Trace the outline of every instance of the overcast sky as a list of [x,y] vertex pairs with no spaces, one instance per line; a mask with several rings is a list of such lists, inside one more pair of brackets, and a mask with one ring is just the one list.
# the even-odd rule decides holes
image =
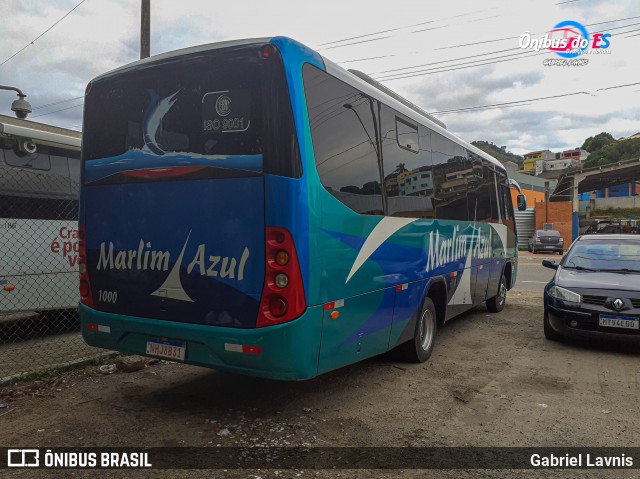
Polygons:
[[[640,41],[640,11],[637,0],[537,0],[533,1],[401,0],[386,3],[379,0],[271,1],[151,0],[151,54],[224,40],[282,35],[296,39],[344,67],[357,69],[369,74],[430,113],[577,93],[569,96],[474,111],[437,114],[450,130],[468,141],[487,140],[520,154],[539,149],[561,150],[581,145],[585,138],[606,130],[617,138],[640,132],[640,84],[607,90],[611,87],[640,82],[640,67],[636,58]],[[97,75],[139,58],[140,0],[87,0],[34,43],[30,43],[77,5],[81,0],[1,0],[0,5],[0,84],[22,88],[34,109],[31,120],[82,130],[82,97],[87,82]],[[519,48],[519,36],[528,31],[536,39],[565,19],[583,23],[590,34],[611,32],[609,55],[585,55],[590,64],[581,67],[543,66],[544,58],[560,59],[555,53],[535,55]],[[11,114],[10,105],[15,98],[14,93],[0,91],[0,114]]]

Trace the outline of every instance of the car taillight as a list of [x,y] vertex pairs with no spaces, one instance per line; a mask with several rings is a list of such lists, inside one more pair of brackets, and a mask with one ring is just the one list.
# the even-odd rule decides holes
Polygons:
[[86,231],[85,227],[80,227],[78,231],[79,243],[79,256],[78,260],[80,287],[79,286],[80,294],[80,299],[81,303],[89,307],[93,307],[94,305],[92,297],[91,289],[87,267],[86,242]]
[[291,234],[286,229],[275,227],[265,227],[265,234],[266,258],[265,278],[256,327],[263,327],[287,322],[297,318],[306,310],[306,303],[300,267],[294,243]]

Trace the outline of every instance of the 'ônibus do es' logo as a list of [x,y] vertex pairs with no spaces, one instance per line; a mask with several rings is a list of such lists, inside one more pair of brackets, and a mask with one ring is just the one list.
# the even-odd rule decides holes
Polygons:
[[217,100],[215,105],[216,111],[219,116],[225,117],[231,113],[230,105],[231,101],[230,97],[225,94],[220,96],[219,96]]
[[520,48],[536,51],[547,50],[554,53],[558,56],[565,59],[572,59],[588,53],[592,54],[597,53],[610,53],[610,40],[611,34],[602,32],[594,33],[590,35],[586,28],[581,23],[571,20],[566,20],[557,24],[547,33],[543,36],[536,38],[527,31],[519,37],[519,44]]

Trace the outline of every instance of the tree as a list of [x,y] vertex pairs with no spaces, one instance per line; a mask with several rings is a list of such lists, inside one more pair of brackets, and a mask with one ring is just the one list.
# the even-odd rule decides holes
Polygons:
[[405,165],[407,164],[403,163],[399,163],[396,167],[394,171],[394,172],[401,173],[406,172],[408,171]]
[[611,134],[606,132],[602,132],[592,137],[586,139],[581,148],[591,153],[604,147],[612,143],[616,143],[616,141]]

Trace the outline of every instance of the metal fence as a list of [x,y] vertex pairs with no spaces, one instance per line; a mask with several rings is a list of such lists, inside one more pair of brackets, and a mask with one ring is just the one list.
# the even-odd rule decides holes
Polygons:
[[103,351],[86,345],[81,337],[77,306],[79,298],[78,285],[78,238],[77,227],[78,205],[78,182],[51,170],[19,168],[0,165],[0,380],[20,373],[54,367],[80,359],[95,356]]

